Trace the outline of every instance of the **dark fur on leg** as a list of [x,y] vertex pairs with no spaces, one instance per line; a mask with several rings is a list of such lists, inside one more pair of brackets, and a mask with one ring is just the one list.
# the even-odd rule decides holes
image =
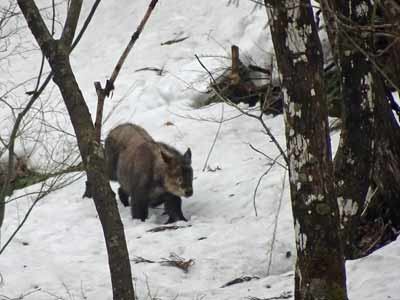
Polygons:
[[131,210],[132,218],[135,219],[139,219],[143,221],[147,220],[148,214],[148,201],[147,197],[148,193],[146,189],[145,188],[137,187],[131,195]]
[[122,204],[126,207],[130,206],[129,205],[129,194],[126,192],[121,188],[119,188],[118,191],[119,198]]
[[133,202],[131,205],[131,214],[133,219],[141,219],[139,220],[144,221],[147,219],[148,215],[148,208],[147,203],[140,202],[138,203],[134,201]]
[[171,223],[178,221],[187,221],[185,217],[183,215],[181,207],[181,202],[182,202],[181,198],[177,196],[170,193],[163,194],[164,202],[165,211],[168,216],[169,214],[169,218],[166,224]]

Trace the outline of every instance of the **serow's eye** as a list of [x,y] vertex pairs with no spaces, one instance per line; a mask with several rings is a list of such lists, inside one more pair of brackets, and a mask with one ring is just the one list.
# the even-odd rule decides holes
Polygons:
[[182,177],[178,177],[177,180],[177,184],[180,185],[183,183],[183,178]]

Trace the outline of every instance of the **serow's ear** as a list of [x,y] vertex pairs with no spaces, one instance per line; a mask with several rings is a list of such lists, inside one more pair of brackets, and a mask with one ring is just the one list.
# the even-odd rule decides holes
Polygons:
[[189,147],[186,152],[185,151],[183,158],[184,156],[184,160],[188,163],[191,163],[191,156],[192,158],[191,150]]
[[166,151],[161,150],[160,152],[161,152],[162,159],[163,159],[165,163],[170,164],[171,164],[173,160],[173,156],[169,153]]

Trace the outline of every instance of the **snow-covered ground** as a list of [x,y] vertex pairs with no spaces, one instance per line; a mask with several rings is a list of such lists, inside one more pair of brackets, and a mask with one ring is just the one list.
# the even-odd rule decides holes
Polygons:
[[[131,260],[136,256],[157,262],[173,254],[194,262],[187,273],[177,268],[156,263],[131,263],[138,299],[150,299],[150,295],[162,299],[246,299],[250,297],[266,298],[292,295],[295,257],[294,234],[288,186],[283,167],[276,166],[264,177],[256,195],[257,217],[254,210],[253,196],[258,180],[271,163],[266,158],[250,149],[249,143],[274,158],[279,154],[256,120],[241,116],[223,123],[206,171],[202,170],[219,125],[216,121],[240,115],[234,108],[220,104],[201,109],[193,109],[191,105],[199,90],[204,89],[208,82],[207,76],[193,55],[198,54],[209,68],[213,70],[229,63],[228,55],[231,44],[239,45],[243,57],[252,58],[259,66],[268,63],[268,54],[272,48],[267,30],[265,11],[250,1],[231,1],[239,4],[227,6],[227,0],[181,1],[173,0],[159,2],[144,31],[128,59],[117,81],[113,97],[106,102],[105,115],[112,113],[105,123],[103,136],[118,123],[129,121],[142,125],[157,139],[168,143],[183,151],[188,147],[192,148],[194,175],[194,196],[183,201],[183,212],[189,221],[177,224],[186,227],[171,231],[153,232],[147,231],[164,223],[166,219],[158,209],[152,210],[146,222],[132,221],[128,207],[119,206],[124,225]],[[106,251],[100,224],[92,199],[82,199],[85,179],[81,178],[72,184],[49,195],[38,202],[23,228],[0,257],[0,299],[46,299],[112,299]],[[79,84],[94,116],[96,105],[96,96],[93,81],[105,82],[148,5],[149,1],[103,0],[87,32],[71,58]],[[400,243],[395,242],[366,258],[347,263],[347,270],[349,297],[353,300],[367,300],[400,299],[399,265],[400,261]],[[2,245],[22,220],[32,201],[28,195],[8,204],[1,239]],[[29,57],[12,59],[10,74],[0,75],[1,80],[18,80],[34,76],[40,64],[40,54],[33,51]],[[264,118],[281,145],[285,146],[283,119],[279,116]],[[242,276],[257,276],[259,279],[222,288],[223,284]],[[151,71],[134,72],[145,67],[156,67],[164,70],[162,77]],[[185,37],[189,38],[179,43],[161,46],[164,41]],[[21,195],[39,189],[37,184],[13,196]],[[84,1],[84,17],[94,1]],[[54,102],[59,101],[58,92],[50,94]],[[116,192],[118,185],[113,183],[112,187]],[[338,138],[336,133],[333,137],[334,144]],[[277,225],[274,239],[274,226],[277,220]]]

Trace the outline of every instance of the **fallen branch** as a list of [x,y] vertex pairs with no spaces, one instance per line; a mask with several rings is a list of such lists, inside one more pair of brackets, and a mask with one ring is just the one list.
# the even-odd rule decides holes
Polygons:
[[151,67],[143,67],[145,68],[141,68],[134,71],[134,72],[149,71],[153,71],[157,73],[157,75],[162,76],[164,71],[164,69],[163,68]]
[[161,46],[168,45],[170,45],[184,41],[190,37],[188,36],[185,37],[176,39],[169,40],[165,42],[160,43]]
[[286,292],[284,292],[279,296],[264,298],[251,297],[247,297],[248,300],[272,300],[285,299],[289,299],[293,297],[292,292],[288,291]]
[[232,285],[241,283],[246,282],[248,282],[254,279],[261,279],[257,276],[244,276],[237,278],[228,282],[220,287],[223,288],[224,288]]
[[157,232],[166,231],[175,230],[183,228],[191,227],[193,225],[180,226],[176,225],[173,225],[169,226],[161,226],[155,227],[151,229],[147,230],[147,232]]
[[134,256],[133,259],[129,260],[131,261],[135,263],[135,264],[142,263],[156,263],[156,261],[149,260],[139,256]]
[[186,273],[188,272],[189,267],[190,267],[195,264],[193,259],[190,259],[186,261],[181,257],[174,253],[170,253],[169,259],[167,259],[163,258],[160,262],[160,264],[167,266],[171,266],[176,267],[182,270]]
[[255,65],[250,64],[249,63],[248,68],[253,71],[258,72],[272,76],[271,75],[271,70],[266,69]]
[[159,263],[160,265],[177,267],[178,268],[182,270],[186,273],[187,273],[189,269],[193,264],[194,266],[194,260],[192,259],[186,260],[183,258],[174,253],[170,253],[169,259],[163,258],[159,261],[155,261],[151,260],[138,256],[134,256],[130,261],[134,262],[135,264],[144,263]]

